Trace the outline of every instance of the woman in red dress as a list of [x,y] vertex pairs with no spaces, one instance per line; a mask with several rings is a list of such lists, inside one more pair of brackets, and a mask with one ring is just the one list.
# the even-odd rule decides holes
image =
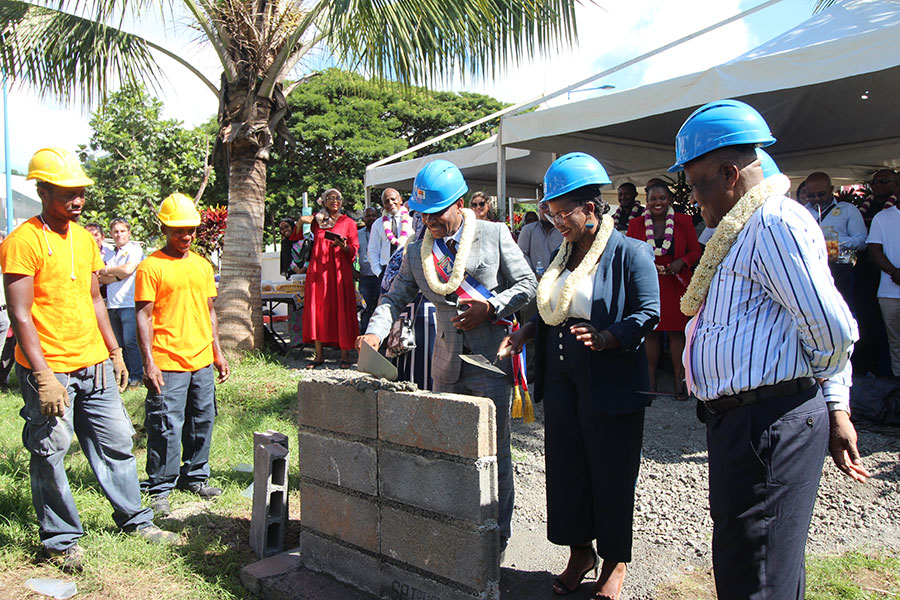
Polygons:
[[338,345],[341,350],[341,368],[350,368],[349,350],[353,348],[358,334],[358,322],[356,296],[352,264],[359,250],[356,222],[342,213],[342,197],[340,191],[334,188],[326,191],[320,203],[324,206],[316,215],[301,217],[298,227],[305,223],[310,223],[313,236],[313,245],[305,283],[305,295],[303,315],[303,342],[308,345],[312,340],[315,344],[315,358],[306,368],[316,368],[324,363],[323,345]]
[[660,297],[660,320],[655,330],[647,336],[645,342],[651,390],[657,391],[656,371],[661,351],[661,332],[667,332],[669,340],[669,350],[674,373],[674,392],[680,395],[685,394],[682,358],[685,342],[685,327],[689,318],[680,311],[680,300],[688,285],[692,274],[691,269],[701,256],[701,250],[691,218],[687,215],[675,213],[671,206],[672,194],[664,182],[653,182],[647,190],[647,209],[642,217],[635,218],[630,221],[627,233],[629,237],[647,241],[653,247],[659,279]]

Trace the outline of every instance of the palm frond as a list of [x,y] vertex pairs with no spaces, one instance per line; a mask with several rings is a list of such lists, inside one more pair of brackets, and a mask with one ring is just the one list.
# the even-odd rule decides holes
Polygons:
[[427,82],[453,74],[494,76],[506,66],[538,54],[568,46],[575,38],[575,0],[330,0],[328,22],[323,24],[328,33],[328,44],[346,64],[359,64],[371,75],[394,78],[404,82]]
[[148,43],[142,38],[89,18],[18,0],[0,0],[0,65],[9,78],[18,83],[29,83],[42,94],[55,96],[64,101],[79,100],[88,106],[104,99],[110,87],[120,83],[136,83],[142,80],[158,90],[159,68],[153,57]]
[[819,13],[835,4],[836,0],[816,0],[813,11],[814,15]]

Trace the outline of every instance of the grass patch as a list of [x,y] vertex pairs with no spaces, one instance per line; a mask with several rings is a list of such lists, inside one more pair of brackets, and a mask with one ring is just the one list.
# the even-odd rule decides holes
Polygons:
[[[266,354],[251,354],[232,364],[232,379],[217,388],[218,415],[213,438],[210,462],[213,484],[223,488],[223,496],[212,502],[200,502],[191,494],[175,490],[170,497],[174,519],[156,521],[159,526],[180,533],[183,545],[176,547],[157,546],[118,531],[111,517],[112,510],[75,440],[66,461],[67,473],[86,534],[79,542],[86,552],[86,572],[76,577],[79,599],[234,599],[248,596],[237,577],[241,567],[255,560],[248,543],[251,500],[240,495],[252,481],[252,474],[232,470],[239,463],[253,464],[252,432],[274,429],[287,434],[296,457],[295,399],[299,374]],[[44,560],[31,500],[28,468],[29,454],[21,445],[22,420],[18,414],[23,402],[13,381],[11,393],[0,394],[0,598],[42,598],[24,589],[24,582],[31,577],[70,578]],[[145,390],[141,389],[124,392],[123,401],[139,434],[143,431]],[[145,479],[146,441],[143,435],[134,445],[140,479]],[[298,490],[299,467],[296,459],[290,462],[291,489]],[[296,520],[299,508],[299,492],[290,493],[291,511]]]
[[[807,575],[806,596],[807,600],[881,600],[900,597],[900,557],[882,552],[867,553],[856,551],[834,556],[807,557]],[[661,585],[654,597],[658,600],[716,600],[712,570],[695,570],[674,581]]]

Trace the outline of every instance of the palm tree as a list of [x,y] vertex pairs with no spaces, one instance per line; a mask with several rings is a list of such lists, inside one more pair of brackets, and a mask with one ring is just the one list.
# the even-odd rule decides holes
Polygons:
[[77,97],[87,104],[102,100],[110,87],[125,82],[142,80],[156,87],[160,73],[154,53],[165,54],[196,74],[219,100],[217,151],[227,167],[229,217],[221,264],[221,281],[217,306],[222,342],[227,348],[251,349],[262,345],[260,282],[267,163],[274,143],[293,142],[285,124],[286,96],[303,78],[285,85],[300,60],[315,47],[329,50],[338,62],[353,66],[367,74],[407,83],[431,83],[450,74],[494,75],[498,69],[539,52],[558,49],[571,43],[575,37],[574,0],[185,0],[181,3],[222,65],[221,83],[216,85],[178,55],[120,27],[127,15],[138,21],[151,10],[173,21],[173,3],[156,0],[46,0],[35,2],[0,0],[0,66],[13,81],[30,84],[40,91],[68,101]]

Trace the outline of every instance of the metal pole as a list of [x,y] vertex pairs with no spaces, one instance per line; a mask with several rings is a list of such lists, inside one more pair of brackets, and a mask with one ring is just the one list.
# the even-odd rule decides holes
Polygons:
[[6,232],[7,236],[12,230],[14,226],[14,217],[13,202],[11,182],[11,167],[9,129],[7,81],[5,77],[2,84],[3,106],[4,151],[5,169],[6,203],[6,221],[7,227]]

